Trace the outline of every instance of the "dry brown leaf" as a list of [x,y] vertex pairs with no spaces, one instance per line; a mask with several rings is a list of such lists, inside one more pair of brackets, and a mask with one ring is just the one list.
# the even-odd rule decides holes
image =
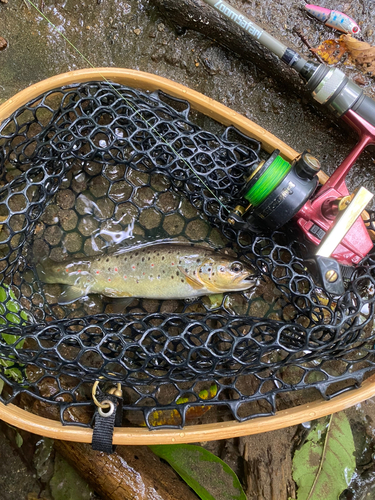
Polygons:
[[375,48],[366,42],[363,42],[349,35],[343,35],[339,38],[344,42],[351,59],[355,65],[359,66],[364,71],[371,74],[373,77],[375,74]]
[[336,64],[339,62],[347,50],[345,42],[341,39],[333,39],[327,40],[317,47],[310,50],[320,56],[326,63],[331,65]]

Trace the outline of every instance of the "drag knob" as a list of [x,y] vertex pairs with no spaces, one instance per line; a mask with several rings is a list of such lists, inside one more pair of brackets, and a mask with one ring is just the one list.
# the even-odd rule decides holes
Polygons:
[[312,179],[319,171],[321,167],[319,160],[310,154],[309,152],[305,151],[300,157],[300,158],[296,160],[295,168],[298,175],[302,178],[308,179]]

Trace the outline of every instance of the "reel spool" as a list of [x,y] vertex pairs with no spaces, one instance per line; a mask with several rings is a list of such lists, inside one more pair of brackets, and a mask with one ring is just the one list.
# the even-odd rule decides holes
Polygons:
[[246,209],[240,206],[236,207],[235,211],[229,215],[229,222],[233,221],[233,216],[243,215],[249,211],[249,222],[258,225],[265,224],[273,230],[278,229],[288,222],[300,209],[313,194],[318,184],[317,174],[321,168],[318,160],[306,151],[301,156],[290,163],[280,156],[280,150],[276,149],[267,160],[261,162],[253,168],[241,193],[242,197],[250,203]]

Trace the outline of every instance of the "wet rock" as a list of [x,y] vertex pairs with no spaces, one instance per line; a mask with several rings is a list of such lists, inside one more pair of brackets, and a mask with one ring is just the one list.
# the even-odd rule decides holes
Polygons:
[[289,321],[293,321],[297,314],[296,308],[291,304],[289,304],[283,309],[283,313],[282,313],[284,321],[291,322]]
[[57,284],[45,284],[44,287],[44,293],[47,300],[48,304],[57,304],[59,296],[60,296],[62,292],[62,288],[61,285]]
[[36,239],[33,244],[33,252],[34,258],[38,261],[43,258],[48,256],[49,252],[49,248],[47,243],[44,241],[40,239]]
[[13,446],[6,436],[6,430],[0,430],[0,454],[3,458],[0,465],[0,487],[2,500],[24,499],[37,498],[41,488],[40,482],[26,462],[23,455]]
[[81,249],[82,245],[82,237],[77,233],[70,233],[65,236],[65,237],[63,242],[65,247],[68,252],[73,253],[77,252]]
[[27,226],[26,217],[22,214],[17,214],[10,217],[9,224],[10,227],[13,231],[18,232],[20,231]]
[[162,302],[160,311],[163,313],[172,313],[176,312],[179,308],[180,303],[176,300],[166,300]]
[[78,218],[76,212],[73,210],[60,210],[58,214],[59,220],[62,227],[65,231],[69,231],[73,230],[77,226]]
[[170,191],[169,191],[159,195],[156,205],[165,213],[171,212],[176,210],[179,205],[180,201],[178,196],[174,193]]
[[58,213],[60,209],[57,205],[51,204],[53,205],[48,205],[45,210],[41,217],[41,221],[49,225],[57,224],[59,222]]
[[147,313],[152,313],[157,312],[160,306],[160,302],[161,301],[148,299],[149,300],[143,300],[142,304],[144,308]]
[[61,262],[67,257],[67,253],[65,249],[60,246],[56,247],[55,247],[51,250],[50,255],[51,260],[55,261],[56,262]]
[[156,174],[152,176],[151,181],[151,187],[156,191],[162,192],[165,191],[169,189],[171,184],[168,178],[165,176],[161,174]]
[[57,319],[61,319],[65,318],[66,315],[64,309],[60,306],[54,306],[52,309],[53,313]]
[[16,194],[11,196],[8,200],[8,205],[11,211],[15,212],[22,211],[26,209],[28,203],[26,197],[22,194]]
[[215,228],[213,228],[210,232],[208,239],[209,245],[215,248],[221,248],[225,246],[226,242],[226,240],[224,236]]
[[180,216],[177,214],[172,214],[174,215],[169,215],[165,217],[163,224],[163,229],[171,236],[180,234],[181,233],[183,229],[185,224],[185,220]]
[[97,236],[95,237],[87,238],[84,244],[83,249],[85,255],[89,256],[93,256],[103,252],[103,250],[106,246],[106,242],[101,238]]
[[23,283],[21,287],[21,294],[26,297],[30,297],[32,293],[32,289],[30,285],[26,283]]
[[181,203],[181,207],[180,205],[179,211],[184,218],[189,219],[199,216],[200,214],[191,204],[186,198],[182,198]]
[[200,219],[196,220],[188,223],[187,227],[186,228],[185,233],[188,238],[193,241],[197,241],[205,239],[208,233],[209,229],[209,228],[208,224],[204,221]]
[[83,191],[87,189],[88,178],[87,177],[84,172],[80,172],[79,174],[74,176],[72,180],[71,186],[73,190],[77,193],[81,193]]
[[134,186],[136,187],[141,186],[143,186],[149,183],[149,174],[144,173],[136,170],[129,170],[127,173],[127,178],[130,183]]
[[151,188],[147,187],[143,187],[138,189],[137,190],[133,199],[135,203],[138,207],[146,207],[152,205],[155,195],[154,191]]
[[32,301],[33,305],[35,305],[41,307],[44,305],[44,301],[42,296],[40,294],[36,293],[34,293],[34,295],[32,297]]
[[113,214],[115,205],[114,204],[108,197],[103,197],[98,200],[94,206],[94,216],[100,219],[110,219]]
[[73,207],[75,203],[75,195],[71,190],[67,189],[63,189],[57,192],[56,201],[59,206],[63,209],[69,209]]
[[84,169],[90,176],[95,176],[101,173],[102,169],[101,163],[93,162],[90,161],[85,164]]
[[268,311],[270,306],[265,301],[261,300],[256,300],[251,303],[249,310],[249,316],[261,318],[261,317],[265,317]]
[[22,308],[30,311],[32,306],[32,305],[31,301],[25,298],[26,297],[21,297],[20,299],[20,303]]
[[8,44],[6,40],[2,37],[0,35],[0,51],[4,50],[7,46]]
[[112,220],[108,220],[101,224],[99,233],[101,237],[106,241],[113,244],[121,243],[125,236],[122,230],[122,226],[114,221]]
[[66,174],[63,178],[60,187],[60,189],[67,189],[70,187],[72,178],[72,172],[70,171],[66,173]]
[[59,244],[61,240],[63,233],[59,226],[50,226],[48,227],[47,227],[44,234],[44,238],[51,246],[55,246]]
[[[297,92],[301,92],[302,85],[297,74],[285,67],[283,63],[260,45],[249,34],[234,23],[224,17],[218,12],[210,6],[201,1],[191,0],[183,0],[177,3],[173,0],[152,0],[160,9],[169,20],[173,20],[173,23],[179,26],[197,31],[214,40],[240,55],[245,60],[251,58],[254,63],[269,74],[275,76],[285,85],[291,87]],[[290,42],[286,41],[286,45],[290,46]],[[281,42],[283,37],[278,36]],[[294,48],[298,51],[298,46]],[[304,89],[303,93],[307,93]]]
[[90,193],[86,193],[78,196],[76,203],[75,209],[80,215],[91,214],[93,213],[93,207],[94,203],[93,201],[93,197]]
[[21,175],[22,173],[20,170],[16,169],[12,169],[6,173],[6,181],[9,182],[10,182]]
[[139,223],[146,229],[151,229],[155,228],[159,226],[162,218],[161,214],[154,209],[145,209],[147,210],[142,210],[142,211],[139,218]]
[[39,238],[43,237],[43,233],[44,233],[45,226],[42,222],[38,221],[35,226],[34,233],[34,237]]
[[86,313],[86,314],[91,315],[102,313],[104,309],[104,306],[100,296],[98,295],[89,295],[88,300],[85,301],[83,306]]
[[116,207],[115,214],[115,219],[119,221],[120,223],[124,224],[128,224],[130,223],[137,218],[138,214],[138,210],[136,206],[130,202],[126,202],[121,204]]
[[108,190],[109,186],[109,181],[105,178],[101,176],[96,176],[90,181],[90,185],[89,189],[92,194],[95,198],[99,198],[104,196],[107,195]]
[[132,187],[125,181],[119,181],[112,184],[109,191],[108,195],[115,203],[122,202],[128,200],[132,192]]
[[81,218],[78,225],[78,229],[83,236],[89,236],[93,234],[98,228],[99,224],[97,220],[92,217],[92,216],[88,215]]
[[110,164],[106,166],[105,166],[103,170],[103,174],[108,180],[113,181],[120,180],[124,178],[125,172],[125,166],[121,164],[113,165],[114,164]]

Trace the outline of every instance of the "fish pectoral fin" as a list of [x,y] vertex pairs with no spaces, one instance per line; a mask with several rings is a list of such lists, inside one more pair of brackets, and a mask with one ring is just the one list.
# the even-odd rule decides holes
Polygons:
[[60,305],[64,305],[72,303],[79,299],[83,297],[86,297],[88,293],[86,289],[77,287],[75,286],[66,286],[62,293],[59,297],[58,300],[58,304]]
[[201,289],[205,286],[196,279],[192,277],[187,273],[185,271],[181,266],[177,266],[181,273],[184,275],[187,282],[187,283],[195,289]]
[[133,302],[134,298],[132,297],[123,297],[125,298],[120,298],[113,301],[111,304],[112,309],[113,313],[123,313],[128,306]]

